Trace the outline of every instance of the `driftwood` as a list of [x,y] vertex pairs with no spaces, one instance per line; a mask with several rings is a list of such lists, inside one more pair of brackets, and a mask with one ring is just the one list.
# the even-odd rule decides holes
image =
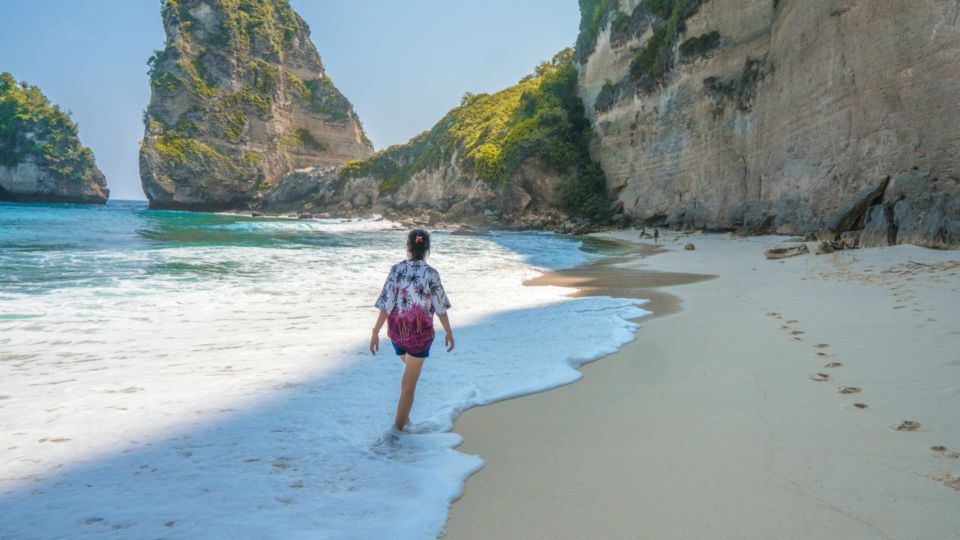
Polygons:
[[800,245],[773,248],[769,249],[764,252],[765,259],[772,260],[781,259],[795,256],[809,254],[809,250],[805,244],[798,244]]

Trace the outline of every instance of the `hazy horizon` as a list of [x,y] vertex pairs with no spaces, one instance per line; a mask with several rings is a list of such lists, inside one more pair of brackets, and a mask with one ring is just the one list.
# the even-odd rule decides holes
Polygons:
[[[311,27],[311,38],[336,86],[350,99],[376,149],[402,143],[431,126],[458,103],[465,92],[491,92],[513,84],[559,50],[574,43],[579,22],[578,5],[570,0],[562,9],[547,0],[529,0],[521,5],[504,0],[493,0],[482,6],[426,0],[397,3],[379,0],[362,3],[322,3],[294,0],[290,3]],[[162,47],[164,39],[159,0],[102,0],[94,4],[55,0],[12,2],[3,5],[4,16],[0,22],[0,70],[38,87],[78,123],[81,142],[92,149],[111,189],[111,199],[145,199],[140,185],[137,152],[143,133],[141,115],[150,97],[146,61],[153,51]]]

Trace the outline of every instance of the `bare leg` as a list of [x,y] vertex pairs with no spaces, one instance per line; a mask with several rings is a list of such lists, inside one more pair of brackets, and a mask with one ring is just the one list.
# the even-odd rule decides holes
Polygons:
[[406,355],[401,359],[405,362],[405,367],[401,382],[401,394],[398,402],[395,423],[396,430],[402,430],[409,418],[409,414],[413,404],[416,386],[420,375],[424,359]]

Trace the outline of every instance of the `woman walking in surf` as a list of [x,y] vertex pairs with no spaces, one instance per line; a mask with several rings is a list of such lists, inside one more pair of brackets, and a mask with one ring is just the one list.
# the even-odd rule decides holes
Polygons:
[[393,428],[400,433],[408,423],[417,383],[425,359],[429,357],[430,348],[434,339],[433,314],[437,315],[445,331],[445,343],[448,352],[452,351],[455,344],[447,313],[451,305],[442,286],[439,272],[424,261],[430,252],[430,235],[425,230],[415,229],[407,235],[407,259],[394,265],[391,269],[375,305],[380,311],[370,339],[370,352],[375,355],[379,349],[379,333],[384,323],[388,325],[388,335],[396,353],[405,364],[404,372],[401,381],[401,390]]

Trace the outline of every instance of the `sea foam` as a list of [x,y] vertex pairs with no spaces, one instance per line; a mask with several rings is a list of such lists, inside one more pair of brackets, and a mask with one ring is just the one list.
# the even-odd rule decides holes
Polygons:
[[[522,286],[541,269],[573,266],[588,258],[573,240],[547,234],[495,234],[484,238],[435,234],[430,263],[439,270],[454,307],[450,311],[458,347],[447,354],[440,330],[420,380],[410,432],[397,438],[385,436],[393,417],[402,367],[383,335],[380,354],[371,357],[366,345],[376,312],[372,304],[391,264],[402,258],[404,234],[390,221],[344,222],[336,220],[233,220],[174,225],[181,217],[149,212],[147,229],[131,247],[113,251],[106,240],[83,248],[55,247],[41,253],[5,250],[0,257],[22,274],[0,282],[0,412],[4,419],[0,476],[0,537],[83,537],[115,533],[128,537],[190,537],[431,538],[442,532],[449,504],[460,494],[467,477],[482,466],[481,458],[455,451],[462,438],[449,430],[458,414],[470,407],[559,385],[578,379],[577,365],[610,352],[632,339],[636,325],[629,320],[644,314],[635,301],[602,297],[571,299],[567,288]],[[40,263],[35,275],[22,272]]]

